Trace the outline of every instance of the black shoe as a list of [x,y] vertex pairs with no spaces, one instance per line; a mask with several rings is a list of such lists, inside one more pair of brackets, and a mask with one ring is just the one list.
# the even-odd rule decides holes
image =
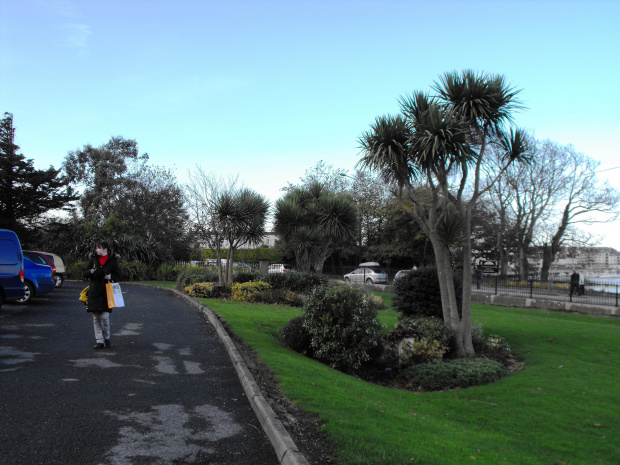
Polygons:
[[103,343],[98,343],[92,348],[96,350],[103,349],[105,347]]
[[111,344],[110,339],[105,339],[104,342],[105,347],[107,348],[111,348]]

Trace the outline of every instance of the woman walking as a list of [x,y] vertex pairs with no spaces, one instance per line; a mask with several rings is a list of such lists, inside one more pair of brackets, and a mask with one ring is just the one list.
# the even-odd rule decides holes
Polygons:
[[108,243],[104,241],[96,242],[96,249],[83,273],[83,276],[90,279],[88,294],[87,312],[92,313],[96,343],[93,349],[97,350],[107,347],[111,347],[110,336],[110,314],[112,310],[108,308],[108,304],[105,284],[111,281],[118,282],[121,277],[120,268],[117,259],[111,255],[111,251]]

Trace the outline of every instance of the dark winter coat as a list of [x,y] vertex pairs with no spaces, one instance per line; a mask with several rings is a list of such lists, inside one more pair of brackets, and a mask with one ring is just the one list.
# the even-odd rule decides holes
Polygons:
[[[105,284],[110,281],[105,280],[104,276],[111,274],[112,281],[117,282],[121,281],[121,273],[117,258],[113,256],[109,256],[105,264],[102,266],[97,255],[93,254],[90,259],[87,266],[83,272],[83,276],[90,279],[89,285],[87,311],[96,313],[107,312],[111,312],[113,310],[108,308],[107,298]],[[90,270],[94,268],[95,272],[91,274]]]

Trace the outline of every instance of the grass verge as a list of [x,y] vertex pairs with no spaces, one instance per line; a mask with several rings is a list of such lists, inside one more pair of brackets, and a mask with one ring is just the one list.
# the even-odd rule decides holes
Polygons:
[[568,464],[616,464],[620,461],[618,390],[616,369],[620,360],[616,347],[620,326],[618,320],[477,305],[473,316],[486,330],[505,336],[511,343],[516,354],[526,362],[522,370],[496,383],[469,389],[431,393],[414,393],[379,387],[340,373],[280,346],[277,341],[277,331],[293,317],[301,313],[298,309],[204,299],[205,303],[228,323],[231,329],[256,351],[261,359],[270,366],[285,395],[303,409],[317,416],[335,444],[340,464],[453,464],[457,463]]
[[[620,464],[620,415],[617,368],[620,362],[620,353],[617,349],[620,324],[618,320],[521,309],[474,305],[473,319],[483,324],[485,330],[506,337],[517,356],[526,363],[521,370],[493,384],[467,389],[429,393],[416,393],[380,387],[341,373],[280,346],[276,334],[292,317],[301,314],[300,309],[208,299],[199,299],[227,322],[231,331],[243,339],[272,370],[284,394],[304,410],[317,416],[335,445],[339,464],[464,464]],[[380,312],[382,323],[393,326],[397,315],[388,310]]]

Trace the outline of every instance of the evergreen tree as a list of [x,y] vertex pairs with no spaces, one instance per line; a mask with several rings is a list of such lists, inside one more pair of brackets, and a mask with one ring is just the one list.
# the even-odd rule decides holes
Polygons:
[[39,225],[45,213],[49,211],[66,207],[68,203],[76,199],[65,177],[59,176],[60,171],[51,166],[45,170],[38,170],[34,168],[33,161],[18,153],[19,148],[14,142],[13,116],[9,113],[4,113],[4,117],[0,121],[0,227],[14,230],[18,232],[25,232],[29,226]]

